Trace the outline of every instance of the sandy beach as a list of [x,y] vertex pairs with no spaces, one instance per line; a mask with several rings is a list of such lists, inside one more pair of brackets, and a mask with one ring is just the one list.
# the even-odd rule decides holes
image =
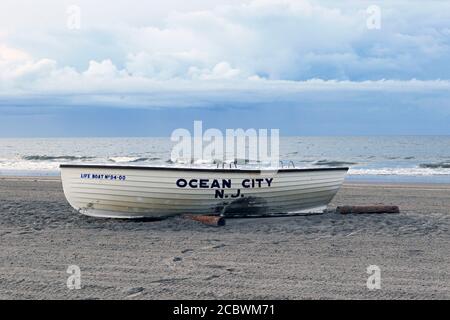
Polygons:
[[[450,185],[430,184],[393,184],[345,183],[330,206],[380,203],[400,206],[401,214],[361,215],[339,215],[334,213],[293,217],[244,219],[228,219],[225,227],[215,228],[180,218],[173,218],[161,221],[126,221],[90,218],[74,212],[66,202],[59,178],[30,178],[0,177],[0,299],[307,299],[450,299]],[[369,265],[378,265],[381,270],[381,290],[369,290],[366,285],[368,275],[366,270]],[[81,268],[81,290],[68,290],[66,283],[69,274],[65,272],[70,264]]]

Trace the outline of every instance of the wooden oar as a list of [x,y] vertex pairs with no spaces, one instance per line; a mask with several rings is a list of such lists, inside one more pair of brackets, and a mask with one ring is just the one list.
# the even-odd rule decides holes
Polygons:
[[377,214],[384,213],[400,213],[400,210],[398,206],[376,205],[371,205],[369,206],[338,206],[336,209],[336,213],[345,214],[369,214],[373,213]]
[[225,218],[220,216],[197,215],[192,214],[187,214],[182,216],[185,218],[200,222],[204,224],[217,227],[220,226],[225,226]]

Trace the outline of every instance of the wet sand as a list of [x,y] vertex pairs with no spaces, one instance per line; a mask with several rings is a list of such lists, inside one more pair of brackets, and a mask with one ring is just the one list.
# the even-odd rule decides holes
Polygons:
[[[0,177],[0,299],[288,299],[450,299],[450,185],[418,185],[346,183],[330,205],[379,204],[400,205],[402,213],[374,215],[341,215],[330,213],[320,215],[274,218],[228,219],[226,227],[214,228],[180,218],[149,222],[123,221],[85,217],[73,211],[66,202],[59,179]],[[381,270],[381,290],[369,290],[365,284],[369,275],[366,270],[369,265],[378,265]],[[70,264],[81,268],[81,290],[68,290],[66,283],[69,274],[65,272]]]

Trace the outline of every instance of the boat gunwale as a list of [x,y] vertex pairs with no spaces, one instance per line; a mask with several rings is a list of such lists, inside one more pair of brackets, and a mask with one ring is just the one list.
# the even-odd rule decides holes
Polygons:
[[139,170],[174,171],[204,172],[234,173],[262,173],[275,172],[279,173],[292,172],[309,172],[332,171],[348,171],[350,167],[336,167],[314,168],[293,168],[263,169],[240,169],[232,168],[228,169],[224,168],[198,168],[186,167],[188,168],[180,167],[166,167],[121,165],[81,164],[60,164],[60,168],[80,168],[103,169],[110,169],[117,170],[126,169]]

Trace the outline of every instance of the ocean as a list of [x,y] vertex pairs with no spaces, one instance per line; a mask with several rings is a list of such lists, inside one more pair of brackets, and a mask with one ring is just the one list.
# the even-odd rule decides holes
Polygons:
[[[350,166],[350,170],[346,180],[392,182],[450,183],[450,136],[341,136],[327,137],[302,136],[298,137],[280,137],[280,159],[287,161],[292,160],[296,167]],[[168,166],[173,165],[170,160],[170,155],[173,144],[169,138],[21,138],[13,139],[1,138],[0,143],[0,176],[54,176],[59,174],[59,163],[100,163]]]

